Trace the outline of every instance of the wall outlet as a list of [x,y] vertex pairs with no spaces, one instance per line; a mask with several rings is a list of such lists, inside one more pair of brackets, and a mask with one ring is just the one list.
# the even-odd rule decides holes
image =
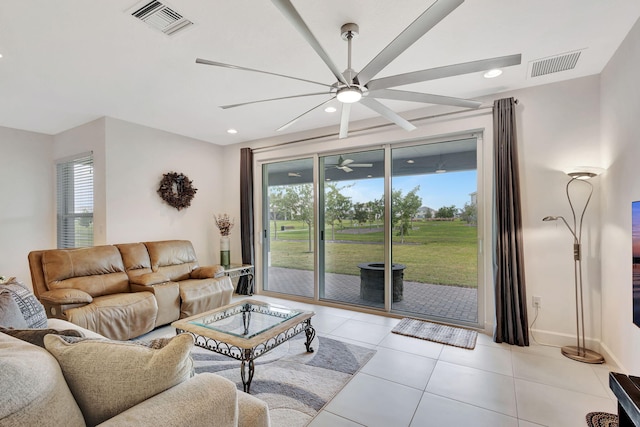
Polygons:
[[536,308],[540,309],[541,307],[541,297],[539,296],[533,296],[532,299],[532,304],[534,308]]

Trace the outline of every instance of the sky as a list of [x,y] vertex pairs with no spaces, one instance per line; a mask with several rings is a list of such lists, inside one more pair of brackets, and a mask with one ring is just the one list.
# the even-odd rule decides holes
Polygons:
[[[463,208],[471,199],[470,194],[477,191],[477,175],[475,171],[451,172],[440,174],[417,175],[397,177],[392,178],[392,186],[394,190],[401,189],[404,195],[419,185],[418,195],[422,198],[422,205],[436,210],[441,207],[454,205],[458,208]],[[340,181],[339,186],[354,184],[351,188],[346,188],[340,192],[351,198],[353,203],[366,202],[381,197],[383,193],[383,178],[374,178],[365,180],[349,181]]]

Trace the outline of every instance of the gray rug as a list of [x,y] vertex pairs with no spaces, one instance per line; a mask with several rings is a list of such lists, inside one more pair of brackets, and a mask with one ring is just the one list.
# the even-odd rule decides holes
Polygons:
[[453,346],[474,350],[477,338],[477,333],[476,331],[439,324],[426,321],[408,318],[403,318],[399,324],[391,331],[394,333],[431,341]]
[[[315,352],[307,354],[304,343],[304,333],[300,335],[256,359],[254,375],[250,390],[251,394],[267,402],[270,410],[272,427],[288,427],[305,426],[348,382],[359,369],[375,354],[374,350],[323,337],[316,337],[312,344]],[[242,390],[239,361],[196,347],[192,352],[197,373],[212,372],[225,377],[236,383],[238,389]]]

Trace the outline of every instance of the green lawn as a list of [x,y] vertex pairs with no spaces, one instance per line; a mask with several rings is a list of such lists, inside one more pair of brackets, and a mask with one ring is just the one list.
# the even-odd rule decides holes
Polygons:
[[[400,244],[401,238],[394,233],[392,251],[393,262],[406,265],[404,276],[405,280],[425,283],[477,287],[477,228],[460,221],[426,221],[414,223],[414,227],[409,236],[405,236],[404,244]],[[360,274],[357,264],[364,262],[381,262],[384,258],[383,231],[369,231],[367,227],[360,227],[357,234],[351,233],[349,228],[339,232],[336,228],[335,242],[331,241],[331,228],[326,226],[326,272],[356,275]],[[308,251],[308,230],[303,223],[291,221],[278,221],[277,241],[275,240],[273,222],[271,228],[271,266],[309,270],[313,270],[313,254]],[[282,225],[295,228],[284,231],[279,231]]]

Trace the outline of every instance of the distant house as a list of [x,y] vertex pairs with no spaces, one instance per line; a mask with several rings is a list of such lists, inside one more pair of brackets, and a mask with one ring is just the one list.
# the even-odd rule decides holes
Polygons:
[[415,216],[415,219],[422,219],[431,218],[434,216],[435,210],[431,208],[425,206],[421,206],[418,210]]

